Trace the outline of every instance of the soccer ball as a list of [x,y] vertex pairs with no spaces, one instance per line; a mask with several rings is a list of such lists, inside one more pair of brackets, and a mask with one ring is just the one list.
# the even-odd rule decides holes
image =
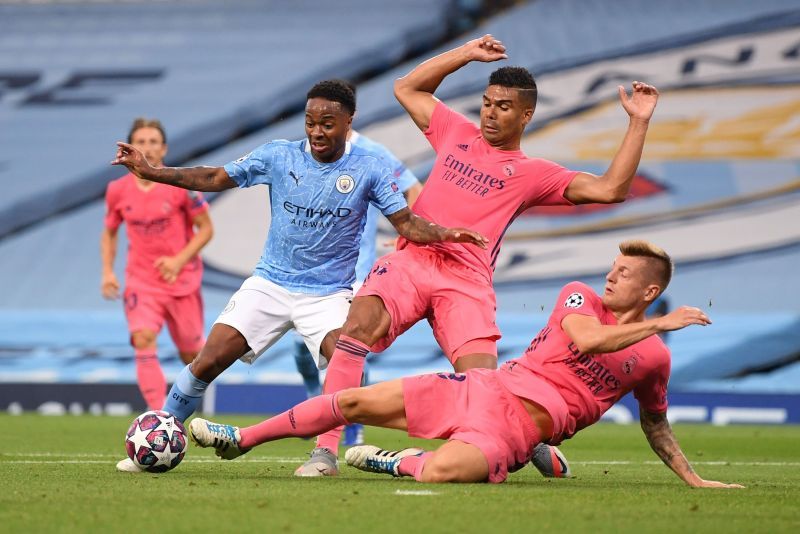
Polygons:
[[149,472],[166,472],[176,467],[182,460],[185,454],[187,446],[186,432],[182,423],[169,413],[162,411],[147,411],[136,418],[132,423],[127,431],[125,443],[128,456],[138,467]]

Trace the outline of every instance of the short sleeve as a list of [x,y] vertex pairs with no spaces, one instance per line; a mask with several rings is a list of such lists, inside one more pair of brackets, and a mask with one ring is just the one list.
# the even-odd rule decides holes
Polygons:
[[577,314],[597,317],[599,320],[603,315],[602,301],[590,287],[580,282],[571,282],[563,287],[557,299],[550,319],[558,325],[565,317],[571,314]]
[[535,176],[532,181],[533,187],[527,199],[527,203],[528,207],[539,206],[573,205],[573,203],[565,197],[566,190],[574,178],[578,173],[578,171],[570,170],[560,165],[550,161],[539,159],[534,162],[535,168],[531,170]]
[[224,165],[224,169],[231,179],[235,181],[240,188],[244,188],[262,184],[270,185],[273,179],[272,172],[276,154],[286,147],[285,143],[279,143],[274,141],[269,143],[264,144],[238,159]]
[[117,230],[123,220],[120,212],[117,206],[118,204],[120,195],[119,190],[112,181],[107,187],[105,197],[106,205],[106,211],[104,221],[105,227],[110,230]]
[[438,152],[440,147],[444,144],[448,136],[456,131],[458,127],[464,125],[477,132],[479,129],[468,119],[462,115],[452,110],[440,101],[435,107],[430,120],[428,129],[424,133],[434,150]]
[[208,212],[209,208],[208,204],[201,192],[189,190],[185,192],[184,201],[184,208],[191,219],[203,213]]
[[371,174],[371,187],[369,193],[369,200],[376,207],[387,217],[407,207],[407,203],[397,184],[394,179],[390,170],[376,159]]
[[648,375],[646,379],[634,388],[634,396],[643,410],[654,413],[661,413],[666,412],[668,407],[667,394],[667,390],[670,371],[670,361],[668,349],[664,348],[667,351],[664,363]]

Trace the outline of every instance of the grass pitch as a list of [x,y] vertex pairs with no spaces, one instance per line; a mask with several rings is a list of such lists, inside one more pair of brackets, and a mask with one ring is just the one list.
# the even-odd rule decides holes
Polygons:
[[[745,484],[746,490],[691,490],[661,464],[650,450],[638,426],[598,424],[562,445],[576,478],[565,480],[547,480],[530,466],[512,475],[505,484],[433,485],[360,472],[344,465],[338,479],[295,479],[291,474],[311,447],[311,442],[293,439],[265,445],[232,462],[218,460],[210,450],[191,447],[182,465],[167,474],[131,474],[115,472],[114,464],[124,456],[123,440],[130,418],[82,416],[47,417],[34,415],[0,416],[3,438],[0,442],[0,532],[128,532],[161,530],[169,532],[379,532],[383,533],[472,532],[486,533],[551,531],[566,532],[800,532],[800,427],[676,425],[675,431],[689,459],[702,477]],[[434,444],[410,439],[400,432],[366,428],[367,442],[390,448]],[[258,421],[253,417],[219,417],[220,421],[242,425]]]

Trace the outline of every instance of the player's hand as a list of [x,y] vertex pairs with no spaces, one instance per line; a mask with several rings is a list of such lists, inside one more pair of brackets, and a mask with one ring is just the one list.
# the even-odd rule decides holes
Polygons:
[[122,142],[117,142],[117,150],[115,159],[111,161],[111,165],[123,165],[128,168],[131,172],[141,178],[145,178],[144,173],[152,168],[141,151],[132,145]]
[[496,39],[492,35],[488,34],[480,38],[469,41],[462,46],[470,62],[471,61],[492,62],[508,58],[505,47],[502,42]]
[[653,86],[635,80],[632,84],[633,91],[630,97],[622,85],[618,86],[619,95],[622,106],[631,118],[643,121],[649,121],[655,109],[659,94],[658,90]]
[[449,242],[453,242],[468,243],[476,245],[486,250],[488,243],[488,239],[476,232],[465,228],[449,228],[445,230],[442,241]]
[[104,298],[110,300],[117,300],[120,296],[119,292],[120,286],[119,281],[113,272],[102,276],[101,284],[101,293]]
[[695,481],[690,484],[691,487],[704,488],[732,489],[744,489],[745,486],[738,484],[732,484],[708,480],[700,479]]
[[163,280],[170,284],[174,283],[182,269],[184,265],[175,257],[161,256],[154,262],[154,266],[158,269]]
[[659,322],[659,326],[662,331],[669,331],[678,330],[691,325],[698,325],[705,326],[712,323],[709,317],[699,308],[687,306],[682,306],[677,309],[657,319]]

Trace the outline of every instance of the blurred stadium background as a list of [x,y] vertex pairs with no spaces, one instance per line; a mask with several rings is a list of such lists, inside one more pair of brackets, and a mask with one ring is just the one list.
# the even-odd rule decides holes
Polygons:
[[[501,358],[517,357],[543,324],[560,286],[578,277],[599,288],[619,240],[635,237],[653,240],[672,253],[678,272],[668,292],[670,306],[689,304],[707,309],[715,325],[672,333],[667,340],[673,352],[670,418],[675,421],[799,423],[800,415],[800,9],[796,0],[674,0],[653,3],[636,0],[543,0],[523,2],[464,0],[340,0],[336,2],[228,0],[34,1],[0,0],[0,365],[0,410],[11,412],[127,414],[142,410],[121,304],[101,300],[98,244],[106,183],[124,173],[107,165],[134,116],[157,117],[167,126],[170,165],[222,165],[270,139],[303,137],[302,110],[309,85],[336,76],[358,82],[357,129],[388,146],[423,179],[432,165],[432,151],[392,96],[391,83],[422,59],[483,33],[492,33],[508,45],[512,63],[530,68],[537,77],[541,99],[523,146],[525,152],[595,173],[605,170],[627,123],[616,97],[616,86],[638,79],[658,86],[661,96],[631,198],[621,206],[527,212],[510,228],[496,273]],[[268,224],[267,189],[225,192],[211,199],[216,236],[205,252],[204,294],[208,326],[257,261]],[[205,403],[205,412],[273,412],[305,397],[287,338],[251,366],[238,363],[221,376]],[[446,368],[428,326],[421,323],[371,363],[372,381]],[[437,94],[458,110],[477,118],[480,96],[493,65],[471,65],[448,78]],[[169,380],[182,366],[166,334],[160,340],[160,356]],[[607,415],[618,421],[630,421],[636,412],[629,398]],[[121,239],[117,273],[123,275],[125,242]]]

